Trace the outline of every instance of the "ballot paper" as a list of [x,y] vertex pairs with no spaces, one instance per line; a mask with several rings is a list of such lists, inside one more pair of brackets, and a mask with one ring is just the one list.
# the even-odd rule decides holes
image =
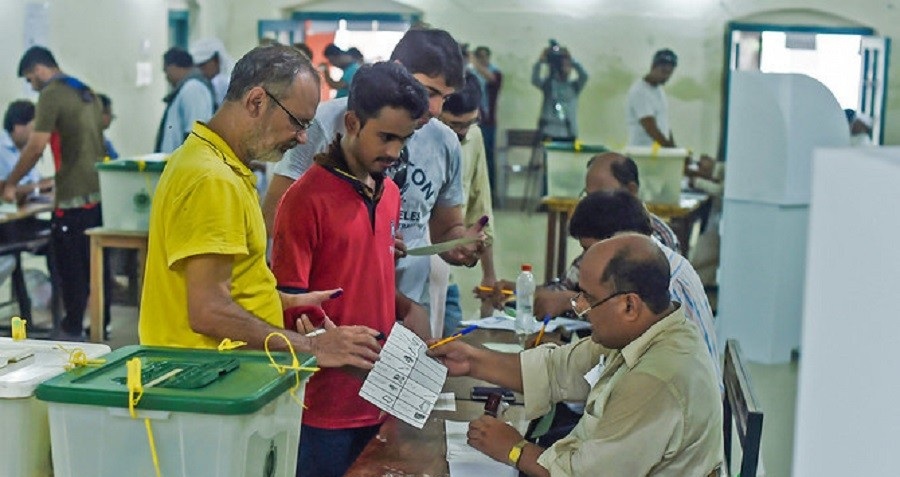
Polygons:
[[469,422],[449,421],[445,422],[445,430],[447,445],[447,459],[451,477],[481,477],[485,476],[498,477],[518,477],[518,470],[504,463],[496,461],[474,448],[468,445],[466,434],[469,426]]
[[396,322],[389,336],[374,367],[369,373],[359,393],[361,397],[388,413],[419,429],[423,427],[436,403],[447,377],[447,368],[437,360],[426,356],[427,345],[409,329]]

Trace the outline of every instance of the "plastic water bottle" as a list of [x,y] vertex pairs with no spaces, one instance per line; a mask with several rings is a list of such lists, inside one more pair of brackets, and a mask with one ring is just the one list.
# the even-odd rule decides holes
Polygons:
[[530,263],[521,265],[521,271],[516,280],[516,307],[515,332],[520,343],[524,346],[526,339],[534,330],[534,313],[533,308],[535,288],[535,281]]

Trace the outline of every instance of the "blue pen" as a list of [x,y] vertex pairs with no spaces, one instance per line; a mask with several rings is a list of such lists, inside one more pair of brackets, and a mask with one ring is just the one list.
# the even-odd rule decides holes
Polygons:
[[477,325],[471,325],[467,327],[451,336],[438,341],[429,346],[429,349],[432,349],[436,347],[447,343],[455,340],[462,336],[467,334],[479,328]]

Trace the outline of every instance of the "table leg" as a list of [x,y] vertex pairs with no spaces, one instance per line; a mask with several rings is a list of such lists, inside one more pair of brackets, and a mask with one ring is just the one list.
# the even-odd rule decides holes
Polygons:
[[555,268],[556,240],[557,233],[555,229],[557,222],[557,216],[558,212],[552,210],[548,210],[547,241],[545,264],[545,278],[544,283],[548,283],[554,278],[553,273]]
[[103,260],[103,246],[99,237],[91,236],[90,241],[90,258],[91,262],[90,281],[90,313],[91,317],[90,334],[90,341],[99,343],[103,341],[104,324],[103,309],[103,278],[103,269],[104,265]]
[[567,264],[567,243],[566,239],[567,235],[567,225],[569,213],[567,212],[559,212],[558,217],[557,231],[558,233],[557,244],[558,250],[556,258],[556,273],[554,278],[558,277],[562,277],[565,272],[565,268]]

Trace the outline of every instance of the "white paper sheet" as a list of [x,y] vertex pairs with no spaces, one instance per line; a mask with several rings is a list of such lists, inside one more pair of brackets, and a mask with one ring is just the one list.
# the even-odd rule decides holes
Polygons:
[[426,356],[427,346],[422,340],[406,327],[397,323],[393,328],[372,371],[370,371],[360,391],[359,395],[379,408],[411,425],[420,429],[424,426],[437,401],[447,376],[447,368],[435,359]]
[[[461,322],[461,325],[466,326],[475,324],[484,329],[507,330],[514,331],[514,318],[507,315],[498,314],[493,316],[483,318],[476,320],[466,320]],[[562,317],[558,317],[550,320],[547,325],[545,332],[552,332],[559,328],[563,328],[570,331],[590,328],[590,323],[586,321]],[[535,330],[540,329],[540,324],[535,324]]]
[[447,458],[451,477],[481,477],[485,476],[498,477],[515,477],[519,474],[515,468],[494,460],[467,444],[468,422],[448,421],[444,422],[447,442]]
[[451,392],[446,392],[444,393],[440,393],[438,400],[435,405],[433,411],[456,411],[457,407],[456,404],[455,393]]

